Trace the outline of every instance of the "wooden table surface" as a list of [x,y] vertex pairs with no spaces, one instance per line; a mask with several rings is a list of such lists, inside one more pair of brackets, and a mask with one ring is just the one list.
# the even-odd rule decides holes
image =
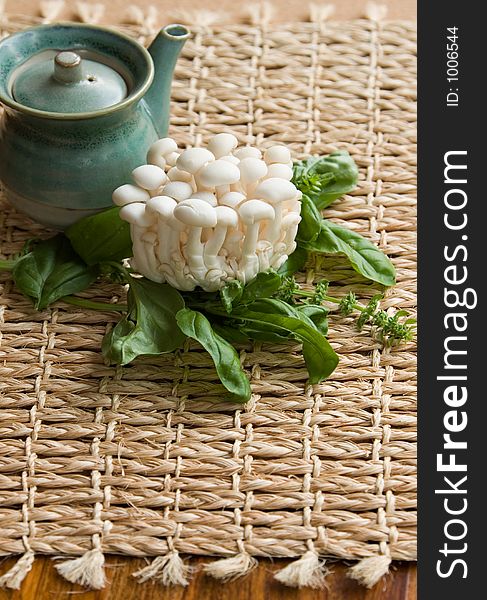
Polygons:
[[[79,586],[70,584],[60,577],[55,570],[51,559],[43,558],[36,560],[20,591],[0,590],[0,600],[252,600],[416,600],[416,567],[411,563],[402,563],[394,565],[390,573],[372,589],[368,590],[345,576],[346,567],[339,563],[330,563],[331,572],[327,577],[328,588],[324,590],[298,589],[285,587],[273,579],[273,571],[285,565],[288,561],[278,560],[272,561],[261,561],[260,566],[244,578],[224,584],[197,571],[190,586],[165,588],[161,584],[151,583],[139,584],[130,574],[146,564],[143,560],[110,556],[107,560],[107,575],[110,582],[103,591],[86,591]],[[9,559],[0,564],[0,573],[4,572],[14,561]],[[201,559],[192,559],[192,564],[197,567],[202,565],[205,561]]]
[[[416,566],[412,563],[393,564],[390,574],[368,591],[346,576],[346,566],[339,563],[332,563],[332,573],[327,577],[328,589],[324,590],[297,589],[287,588],[274,580],[272,572],[285,565],[287,561],[260,560],[260,566],[245,578],[224,584],[196,571],[191,585],[186,588],[166,588],[158,584],[140,584],[130,575],[146,564],[143,560],[112,556],[107,558],[107,572],[110,583],[103,591],[86,591],[79,586],[68,583],[58,575],[50,558],[37,558],[20,591],[0,590],[0,600],[59,600],[65,599],[86,600],[245,600],[251,599],[259,600],[416,600]],[[222,10],[227,13],[227,20],[241,17],[243,13],[242,4],[233,0],[177,0],[178,9],[197,9]],[[274,0],[275,12],[274,21],[306,20],[309,10],[309,3],[302,0]],[[379,0],[378,3],[388,5],[388,19],[416,19],[416,0]],[[333,19],[349,19],[363,17],[367,0],[341,0],[336,2]],[[38,14],[39,0],[6,0],[6,11],[11,13]],[[129,3],[141,6],[151,4],[157,5],[161,14],[169,16],[162,19],[169,22],[175,11],[176,0],[133,0]],[[107,9],[104,21],[116,22],[129,2],[128,0],[106,0]],[[67,0],[62,17],[69,18],[72,14],[75,2]],[[14,564],[14,558],[0,562],[0,575]],[[204,560],[193,558],[191,562],[195,566],[204,564]]]

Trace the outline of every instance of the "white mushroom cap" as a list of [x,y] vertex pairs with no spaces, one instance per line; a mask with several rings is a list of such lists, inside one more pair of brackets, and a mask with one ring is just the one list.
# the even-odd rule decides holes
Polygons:
[[212,152],[204,148],[191,148],[182,152],[177,160],[176,165],[178,169],[194,174],[210,161],[214,161],[215,157]]
[[285,215],[282,220],[282,228],[286,230],[287,229],[291,227],[300,223],[302,219],[301,215],[295,212],[293,212]]
[[154,221],[153,215],[146,211],[146,203],[132,203],[126,205],[122,207],[119,214],[120,218],[128,222],[133,225],[141,227],[149,227]]
[[217,206],[215,209],[217,216],[217,225],[220,226],[220,225],[228,227],[237,227],[238,223],[238,215],[236,211],[231,208],[227,206]]
[[220,204],[226,206],[233,208],[237,207],[239,205],[246,199],[245,195],[239,192],[229,192],[225,194],[220,198]]
[[189,183],[180,181],[176,181],[166,184],[162,190],[163,195],[166,195],[171,197],[178,201],[182,201],[190,198],[193,193],[193,188]]
[[171,168],[175,166],[180,154],[180,152],[175,151],[169,153],[164,156],[167,166],[168,164]]
[[275,216],[275,212],[272,206],[260,200],[253,199],[243,203],[239,208],[238,212],[243,222],[247,225],[251,225],[258,221],[268,219],[273,219]]
[[278,145],[270,147],[266,150],[264,154],[264,158],[265,162],[269,164],[276,163],[288,163],[291,159],[291,155],[289,149],[285,146]]
[[198,178],[202,185],[209,188],[224,185],[230,185],[240,180],[240,171],[238,167],[229,162],[221,160],[217,160],[204,166],[198,174]]
[[293,183],[284,179],[276,178],[269,178],[259,183],[254,192],[255,196],[256,196],[274,204],[279,202],[296,198],[297,194],[297,190]]
[[128,204],[139,202],[145,202],[150,199],[150,194],[146,190],[134,185],[130,184],[125,184],[115,189],[112,195],[112,202],[118,206],[124,206]]
[[246,185],[257,181],[263,177],[267,174],[267,166],[265,162],[259,159],[251,157],[248,157],[241,160],[238,166],[240,173],[240,179],[243,184]]
[[173,214],[174,208],[177,206],[177,202],[172,198],[168,196],[153,196],[146,204],[147,210],[150,212],[155,212],[161,215],[165,219],[170,218]]
[[234,135],[226,133],[221,133],[216,135],[210,139],[208,145],[208,149],[214,154],[216,158],[231,154],[233,150],[237,147],[238,143],[237,139]]
[[174,216],[179,220],[187,225],[198,227],[214,227],[217,222],[217,214],[215,208],[203,200],[196,198],[181,201],[174,209]]
[[170,153],[178,151],[178,146],[174,139],[167,137],[158,140],[151,145],[149,149],[149,153],[156,153],[162,156],[166,156]]
[[190,182],[192,178],[192,176],[189,172],[178,169],[180,168],[175,167],[171,167],[167,174],[168,178],[172,181],[179,181]]
[[164,169],[166,165],[166,161],[165,157],[160,154],[156,151],[149,151],[147,154],[146,160],[149,165],[154,165],[159,167],[162,169]]
[[167,177],[163,169],[157,166],[149,164],[146,164],[138,167],[132,171],[132,177],[137,185],[146,190],[156,190],[167,181]]
[[216,196],[212,193],[207,191],[200,191],[193,193],[190,198],[192,199],[195,198],[200,199],[210,204],[211,206],[216,207],[218,203]]
[[229,162],[233,164],[238,165],[240,161],[236,156],[230,155],[227,155],[220,157],[219,160],[223,160]]
[[269,164],[267,173],[266,178],[279,178],[284,179],[290,181],[293,176],[293,170],[287,164],[277,163]]
[[262,155],[261,151],[258,149],[250,146],[246,146],[238,149],[232,154],[240,160],[249,157],[260,159]]

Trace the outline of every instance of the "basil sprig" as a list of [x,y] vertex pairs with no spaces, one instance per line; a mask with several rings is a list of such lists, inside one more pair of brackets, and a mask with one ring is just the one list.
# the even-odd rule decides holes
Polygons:
[[77,293],[87,288],[96,280],[99,271],[98,266],[88,266],[74,251],[69,241],[61,234],[52,238],[35,243],[29,251],[15,261],[12,271],[13,278],[17,288],[26,296],[32,300],[36,309],[41,310],[64,296]]
[[[376,246],[358,233],[323,218],[320,211],[330,205],[334,200],[355,188],[358,176],[357,168],[353,160],[347,152],[338,151],[323,157],[313,157],[295,164],[293,181],[303,194],[301,215],[302,219],[297,233],[298,249],[319,254],[341,254],[347,257],[352,267],[364,277],[387,287],[395,285],[395,269],[389,258]],[[294,259],[292,254],[288,260]]]
[[[140,356],[161,354],[180,349],[188,338],[196,340],[210,355],[229,399],[238,403],[250,400],[251,388],[234,345],[258,341],[281,344],[291,342],[300,343],[311,383],[318,383],[330,375],[338,365],[338,357],[326,337],[328,330],[328,309],[321,305],[323,301],[337,304],[343,314],[360,311],[359,329],[367,323],[380,329],[386,339],[412,339],[411,320],[401,321],[402,313],[391,316],[378,309],[378,297],[374,297],[368,306],[358,304],[353,293],[341,299],[328,296],[328,283],[320,282],[313,292],[301,290],[292,276],[304,267],[310,253],[345,255],[355,270],[368,279],[385,286],[395,284],[395,272],[391,261],[372,243],[355,232],[323,218],[321,211],[342,195],[351,191],[357,184],[357,167],[347,152],[339,151],[324,157],[313,157],[295,164],[293,181],[302,194],[302,218],[298,232],[296,250],[279,270],[262,273],[246,285],[232,280],[217,293],[195,292],[181,293],[168,285],[153,282],[138,276],[122,265],[122,260],[132,255],[129,224],[120,219],[117,207],[81,220],[62,234],[34,244],[14,261],[0,261],[0,268],[12,270],[17,289],[33,300],[36,309],[43,309],[59,299],[90,309],[120,310],[124,315],[103,340],[102,352],[109,363],[126,365]],[[128,284],[127,305],[118,307],[71,296],[89,287],[98,277],[108,277],[117,282]]]

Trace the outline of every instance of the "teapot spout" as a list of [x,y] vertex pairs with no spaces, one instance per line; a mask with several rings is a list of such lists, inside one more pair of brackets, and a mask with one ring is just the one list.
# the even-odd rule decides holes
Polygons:
[[179,24],[170,24],[161,29],[148,49],[154,63],[155,74],[153,82],[146,94],[145,99],[152,117],[154,125],[160,138],[166,136],[168,128],[171,86],[176,61],[185,42],[190,35],[189,29]]

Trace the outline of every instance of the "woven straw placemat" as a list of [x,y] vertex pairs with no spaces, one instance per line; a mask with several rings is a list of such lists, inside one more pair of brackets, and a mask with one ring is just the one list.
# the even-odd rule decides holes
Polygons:
[[[16,291],[8,274],[3,273],[0,317],[0,555],[21,554],[16,566],[0,579],[0,584],[18,588],[37,553],[65,557],[58,567],[66,578],[96,587],[103,586],[103,552],[156,558],[139,575],[142,580],[156,576],[166,583],[185,583],[191,554],[221,557],[207,566],[208,573],[223,578],[243,574],[253,566],[255,557],[297,557],[277,578],[288,584],[323,584],[323,557],[359,560],[351,574],[370,585],[386,572],[391,559],[413,560],[416,556],[415,393],[415,349],[412,343],[389,350],[374,341],[368,330],[357,334],[353,318],[332,317],[329,338],[341,358],[339,367],[329,380],[310,388],[299,346],[256,345],[240,349],[241,360],[251,377],[253,397],[245,407],[220,403],[221,388],[209,357],[193,343],[175,354],[140,360],[124,369],[105,366],[100,351],[102,337],[116,319],[112,314],[85,311],[60,303],[50,310],[38,312]],[[360,169],[359,189],[327,210],[329,216],[374,240],[395,261],[399,284],[388,292],[382,308],[415,310],[415,24],[383,21],[381,8],[371,6],[367,19],[343,23],[327,21],[328,7],[314,7],[310,22],[275,26],[263,10],[255,10],[249,24],[219,26],[205,13],[192,23],[194,34],[178,63],[173,90],[171,134],[182,144],[197,145],[221,130],[233,131],[241,141],[266,146],[279,141],[291,146],[296,158],[341,148],[351,152]],[[8,257],[18,252],[27,239],[47,233],[1,201],[1,256]],[[326,276],[338,283],[334,295],[353,289],[365,300],[376,291],[347,268],[325,259],[309,264],[300,281],[310,283]],[[146,43],[158,26],[157,14],[133,11],[125,29]],[[6,35],[34,21],[2,14],[0,20],[1,35]],[[95,286],[85,296],[106,301],[122,294],[120,286]],[[56,18],[55,2],[43,3],[44,21]],[[80,19],[96,21],[96,11],[86,8]]]

